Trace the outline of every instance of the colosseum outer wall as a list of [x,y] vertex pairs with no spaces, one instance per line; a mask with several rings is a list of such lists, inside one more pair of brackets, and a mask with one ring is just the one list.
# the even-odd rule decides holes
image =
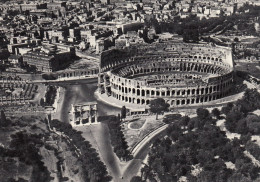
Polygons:
[[100,61],[99,88],[99,93],[111,96],[122,102],[143,105],[148,105],[150,101],[158,97],[164,98],[171,106],[186,105],[202,103],[218,99],[227,96],[231,91],[233,79],[233,62],[232,53],[230,48],[215,46],[211,46],[204,44],[163,43],[156,43],[149,45],[140,45],[136,47],[129,47],[122,50],[110,50],[102,53]]

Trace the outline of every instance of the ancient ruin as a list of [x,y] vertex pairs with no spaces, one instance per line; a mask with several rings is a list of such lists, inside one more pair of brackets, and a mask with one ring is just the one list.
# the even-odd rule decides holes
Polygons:
[[85,125],[96,124],[98,123],[97,118],[97,103],[95,102],[87,102],[85,103],[72,105],[71,114],[72,114],[72,118],[71,125],[74,126],[80,126]]
[[159,97],[163,98],[172,106],[196,104],[212,101],[230,95],[232,87],[234,66],[231,48],[205,44],[190,44],[171,42],[165,43],[155,43],[148,45],[147,44],[135,46],[127,47],[123,49],[114,49],[103,52],[100,58],[100,69],[98,85],[99,89],[99,94],[104,94],[111,96],[124,103],[128,103],[142,105],[148,105],[152,99]]

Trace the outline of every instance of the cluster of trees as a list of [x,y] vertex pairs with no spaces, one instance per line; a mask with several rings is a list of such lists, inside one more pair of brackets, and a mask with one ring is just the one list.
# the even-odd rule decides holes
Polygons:
[[[216,109],[211,113],[205,109],[199,108],[197,111],[197,117],[191,119],[187,116],[176,119],[170,123],[167,129],[167,136],[162,139],[157,139],[153,144],[149,153],[148,164],[142,168],[141,173],[141,181],[160,179],[160,181],[170,182],[177,181],[182,176],[186,176],[189,181],[199,181],[203,182],[214,181],[227,181],[231,182],[242,179],[245,181],[252,181],[258,178],[260,169],[252,164],[251,160],[244,155],[244,148],[240,147],[243,143],[241,140],[235,139],[231,141],[226,138],[225,133],[218,128],[215,124],[216,120],[211,117],[213,116],[217,118],[220,116],[220,111]],[[231,169],[227,167],[225,162],[231,162],[235,165],[235,169]],[[200,169],[197,175],[194,174],[194,166]],[[135,177],[136,182],[140,178]]]
[[115,154],[122,160],[128,160],[132,158],[128,149],[128,146],[123,133],[121,129],[121,127],[120,114],[118,117],[114,116],[107,117],[106,123],[108,124],[110,136],[111,142],[111,146],[112,144]]
[[[23,131],[11,135],[12,140],[9,146],[9,148],[6,148],[0,147],[0,158],[5,157],[12,158],[16,157],[19,158],[19,161],[33,167],[32,175],[31,177],[31,181],[35,181],[42,182],[50,181],[51,179],[50,173],[42,161],[42,157],[39,153],[39,148],[44,145],[42,141],[42,135],[33,134],[29,134]],[[23,181],[22,178],[21,181]]]
[[186,42],[198,42],[201,35],[205,35],[209,33],[216,33],[218,32],[223,33],[227,30],[232,30],[234,25],[238,25],[238,30],[247,33],[252,34],[256,34],[256,31],[252,23],[248,23],[249,19],[259,16],[260,8],[257,6],[250,5],[246,5],[239,9],[240,14],[236,14],[229,16],[221,16],[216,18],[212,18],[208,19],[204,18],[200,20],[199,18],[193,15],[183,19],[176,17],[174,20],[166,22],[158,22],[153,16],[145,20],[145,25],[148,27],[154,27],[158,33],[161,32],[165,32],[176,33],[183,36],[183,40]]
[[55,86],[48,86],[47,91],[45,95],[45,103],[42,98],[41,100],[40,103],[40,105],[45,106],[52,106],[54,103],[57,92],[57,90]]
[[101,182],[111,181],[112,178],[109,176],[106,168],[104,164],[100,159],[96,150],[92,148],[91,144],[82,137],[81,132],[78,131],[72,128],[72,126],[68,123],[61,122],[57,120],[51,120],[50,124],[52,128],[54,128],[68,136],[72,141],[67,144],[71,147],[72,152],[75,154],[75,151],[79,149],[81,153],[79,157],[76,154],[75,156],[79,158],[79,160],[82,164],[82,168],[84,177],[84,181],[103,181]]
[[243,134],[249,134],[247,133],[256,134],[260,134],[260,117],[251,113],[249,113],[257,109],[260,109],[260,93],[256,90],[258,89],[247,89],[244,94],[242,98],[232,104],[228,104],[227,106],[222,108],[222,112],[226,115],[226,126],[229,131],[238,133]]

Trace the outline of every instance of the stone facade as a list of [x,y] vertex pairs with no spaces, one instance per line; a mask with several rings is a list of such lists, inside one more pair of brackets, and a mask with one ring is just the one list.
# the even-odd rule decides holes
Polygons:
[[224,97],[230,94],[232,88],[233,78],[233,56],[230,48],[204,44],[188,44],[171,42],[165,43],[156,43],[148,45],[147,44],[134,46],[119,50],[115,49],[103,52],[100,57],[99,90],[99,94],[106,94],[115,98],[123,102],[142,105],[148,105],[151,100],[159,97],[163,98],[172,106],[195,104],[211,101]]

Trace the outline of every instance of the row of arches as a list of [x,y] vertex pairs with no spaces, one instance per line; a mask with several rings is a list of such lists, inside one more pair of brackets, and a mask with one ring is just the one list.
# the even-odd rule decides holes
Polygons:
[[180,72],[187,72],[187,75],[189,72],[200,73],[208,73],[218,75],[222,75],[227,73],[227,70],[226,70],[221,67],[213,65],[198,63],[182,63],[180,62],[175,65],[172,65],[172,64],[168,62],[167,64],[152,63],[146,64],[139,64],[129,65],[122,68],[115,69],[113,72],[119,76],[127,78],[130,77],[135,77],[139,75],[155,73],[170,72],[175,72],[173,71]]
[[219,92],[231,86],[232,84],[232,80],[227,80],[229,81],[224,82],[221,84],[216,85],[212,86],[198,88],[188,89],[172,88],[165,90],[158,89],[154,88],[147,88],[145,89],[128,87],[119,85],[112,83],[112,90],[117,93],[122,94],[127,94],[137,96],[147,97],[151,96],[170,97],[175,96],[196,95],[211,94],[215,92]]
[[95,75],[99,73],[99,70],[98,69],[94,69],[92,70],[82,71],[82,70],[70,72],[60,73],[58,74],[58,78],[62,78],[67,77],[67,78],[71,77],[80,76],[91,75]]
[[[208,95],[197,97],[186,98],[182,98],[166,99],[166,102],[170,104],[172,106],[178,106],[183,105],[196,104],[208,102],[216,100],[224,97],[229,95],[231,92],[230,88],[229,90],[226,91],[222,93],[218,93],[213,95]],[[121,101],[128,103],[134,104],[145,105],[149,105],[152,99],[153,98],[148,98],[130,97],[114,93],[115,92],[112,92],[112,96],[118,100]]]

